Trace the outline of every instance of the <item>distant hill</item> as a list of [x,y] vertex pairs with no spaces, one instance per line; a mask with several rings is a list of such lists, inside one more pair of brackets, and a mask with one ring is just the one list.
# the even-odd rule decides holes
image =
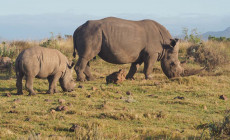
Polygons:
[[223,31],[219,31],[213,32],[209,31],[211,32],[207,32],[203,34],[202,33],[202,38],[206,40],[207,40],[209,35],[217,37],[223,37],[230,38],[230,27],[229,27]]

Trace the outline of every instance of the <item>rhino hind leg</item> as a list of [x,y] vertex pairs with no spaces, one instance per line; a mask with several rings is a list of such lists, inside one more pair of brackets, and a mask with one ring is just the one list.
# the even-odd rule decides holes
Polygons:
[[145,59],[144,64],[144,69],[145,79],[147,79],[151,80],[152,78],[150,76],[151,72],[152,74],[154,64],[157,60],[157,57],[159,56],[155,55],[151,55],[153,56],[149,56]]
[[22,74],[18,74],[17,77],[16,85],[17,89],[17,95],[23,95],[22,86],[22,80],[24,75]]
[[85,81],[85,74],[84,73],[87,66],[88,61],[84,58],[80,57],[79,58],[75,67],[75,69],[77,76],[77,81]]
[[25,85],[29,92],[30,97],[32,95],[36,95],[35,91],[33,89],[33,82],[35,77],[31,76],[26,76],[26,85]]
[[86,67],[84,71],[84,73],[86,77],[86,78],[88,81],[92,81],[96,79],[92,76],[92,75],[90,71],[90,69],[89,62],[88,62]]
[[126,74],[126,79],[134,80],[134,77],[133,77],[136,72],[138,68],[138,66],[142,63],[138,64],[140,63],[132,63],[129,71],[127,75]]

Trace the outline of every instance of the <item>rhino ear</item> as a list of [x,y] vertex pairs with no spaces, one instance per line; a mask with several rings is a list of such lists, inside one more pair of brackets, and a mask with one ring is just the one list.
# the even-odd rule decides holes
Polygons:
[[176,39],[170,39],[170,45],[171,47],[175,47],[177,42],[178,42],[179,39],[175,38]]

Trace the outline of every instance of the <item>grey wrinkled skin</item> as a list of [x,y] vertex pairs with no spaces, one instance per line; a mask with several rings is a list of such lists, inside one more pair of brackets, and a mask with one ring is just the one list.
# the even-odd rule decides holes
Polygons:
[[58,81],[59,80],[61,87],[64,91],[69,91],[69,92],[74,90],[75,84],[72,77],[72,72],[71,68],[72,68],[71,64],[69,64],[68,60],[65,55],[64,55],[60,52],[58,50],[40,47],[33,47],[25,50],[20,53],[16,59],[15,68],[17,79],[16,85],[17,87],[17,94],[23,94],[22,89],[22,80],[25,75],[26,82],[25,86],[29,91],[29,95],[34,95],[36,94],[34,90],[33,89],[33,84],[34,78],[40,78],[42,79],[47,78],[49,82],[49,90],[46,92],[52,94],[56,92],[57,92],[56,87],[56,85]]
[[[104,60],[111,63],[116,64],[124,64],[131,63],[131,66],[129,72],[126,77],[126,79],[132,79],[137,70],[137,65],[144,63],[144,70],[145,78],[149,80],[155,62],[161,60],[162,68],[167,77],[170,78],[180,75],[183,71],[183,69],[180,65],[178,58],[178,48],[174,46],[176,46],[177,39],[172,39],[172,37],[165,27],[156,22],[152,20],[131,21],[112,17],[99,20],[92,20],[88,21],[76,29],[73,35],[74,43],[74,51],[73,55],[75,58],[77,50],[79,58],[75,68],[77,75],[77,81],[84,81],[85,77],[89,80],[93,79],[89,67],[89,61],[98,55]],[[171,66],[173,62],[175,65]]]

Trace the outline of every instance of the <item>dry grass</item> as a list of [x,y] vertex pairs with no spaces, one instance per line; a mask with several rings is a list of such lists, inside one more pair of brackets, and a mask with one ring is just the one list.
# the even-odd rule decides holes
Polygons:
[[[16,79],[3,80],[4,74],[0,75],[0,95],[1,100],[0,105],[0,139],[91,139],[200,139],[204,130],[198,128],[198,126],[209,123],[221,121],[229,112],[230,101],[218,99],[220,95],[225,95],[230,99],[230,82],[229,67],[221,68],[213,73],[215,75],[200,75],[170,80],[163,74],[160,67],[160,63],[156,63],[153,74],[154,80],[145,80],[142,72],[143,66],[140,67],[136,75],[134,76],[136,80],[126,81],[119,84],[106,84],[105,77],[115,71],[122,69],[128,70],[131,64],[121,65],[116,65],[107,63],[100,59],[97,59],[91,62],[92,74],[96,77],[95,81],[77,83],[77,85],[82,85],[84,88],[76,88],[72,93],[62,92],[52,95],[44,94],[48,88],[48,80],[35,79],[34,86],[39,95],[30,97],[25,89],[23,89],[26,95],[20,96],[15,95],[16,91]],[[57,44],[58,48],[63,52],[72,60],[72,45],[71,40],[60,40]],[[179,44],[181,46],[180,59],[185,59],[186,51],[191,44],[183,42]],[[66,111],[51,111],[60,105],[68,106]],[[200,67],[194,61],[190,61],[187,66],[196,67]],[[74,123],[78,126],[73,133],[68,130]],[[210,139],[212,135],[204,135],[202,139]],[[62,104],[57,101],[60,99],[66,100]],[[184,99],[173,99],[178,96],[184,97]],[[7,97],[5,93],[11,93],[13,96]],[[126,94],[127,91],[131,92],[131,96]],[[61,91],[60,85],[57,90]],[[76,78],[75,72],[73,77]],[[42,42],[37,42],[38,45]]]

